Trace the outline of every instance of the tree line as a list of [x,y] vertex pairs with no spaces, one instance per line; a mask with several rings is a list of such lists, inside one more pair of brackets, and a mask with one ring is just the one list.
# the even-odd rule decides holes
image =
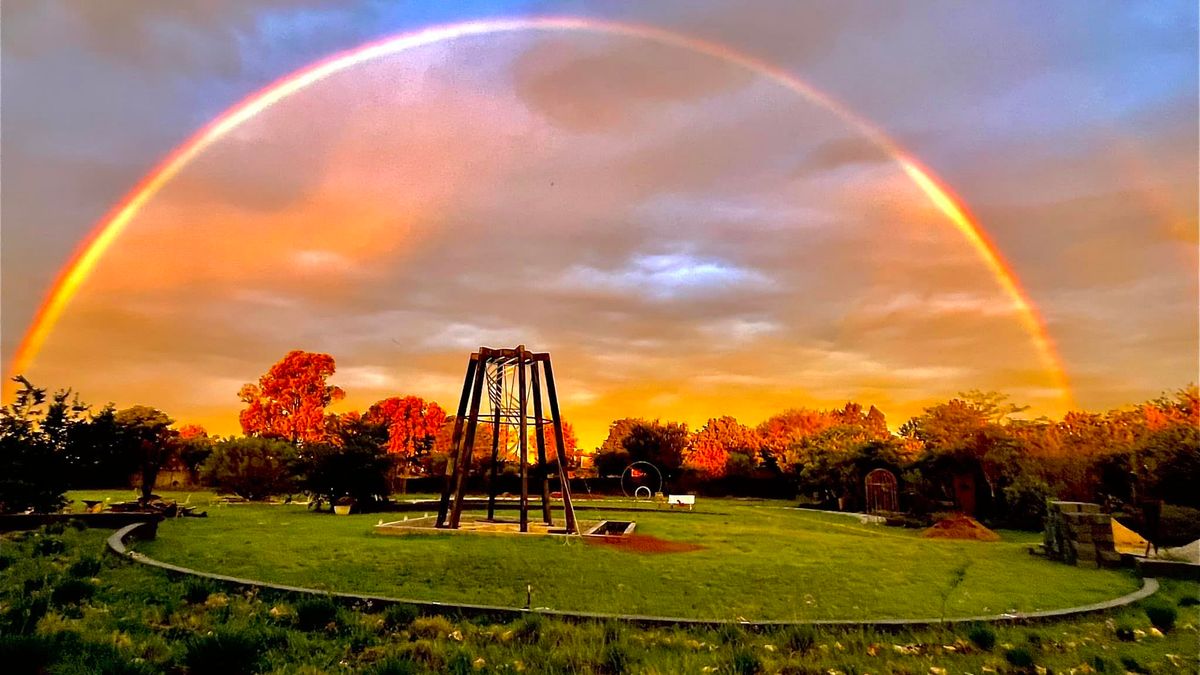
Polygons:
[[[1023,410],[998,393],[971,391],[930,407],[892,432],[882,411],[852,402],[834,410],[791,409],[750,427],[729,416],[714,418],[692,432],[685,423],[637,418],[614,420],[604,443],[591,454],[591,467],[574,466],[576,476],[619,476],[632,461],[649,461],[665,474],[667,489],[793,496],[842,508],[863,508],[865,473],[883,467],[898,477],[904,511],[926,513],[963,506],[965,483],[978,510],[1008,525],[1036,527],[1049,497],[1120,504],[1149,497],[1200,508],[1200,496],[1192,487],[1200,476],[1200,396],[1195,386],[1128,408],[1099,413],[1070,412],[1060,420],[1023,418]],[[305,491],[331,501],[349,499],[365,507],[382,500],[409,476],[442,476],[449,455],[454,420],[439,404],[414,396],[392,396],[360,412],[332,413],[327,408],[346,394],[327,380],[336,372],[333,356],[296,350],[288,353],[257,380],[240,389],[242,437],[214,438],[195,425],[177,426],[164,412],[145,406],[93,411],[67,389],[49,395],[22,377],[14,378],[21,388],[13,404],[0,409],[0,512],[57,509],[67,488],[128,485],[134,475],[148,497],[162,469],[182,471],[207,485],[251,499]],[[486,471],[491,460],[492,428],[481,424],[473,449],[476,466]],[[577,441],[569,424],[563,424],[568,456],[575,458]],[[502,452],[500,470],[516,472],[515,458]],[[499,444],[503,449],[517,445],[507,436]]]
[[[910,513],[925,514],[959,508],[968,497],[980,513],[1005,526],[1039,527],[1049,498],[1103,503],[1115,510],[1148,499],[1200,509],[1200,418],[1200,393],[1194,384],[1174,393],[1127,408],[1098,413],[1071,411],[1060,420],[1020,418],[1025,409],[1009,403],[1003,394],[973,391],[934,405],[890,432],[882,411],[852,403],[833,410],[793,409],[773,416],[752,428],[731,417],[714,418],[691,434],[685,424],[633,418],[617,420],[593,459],[598,475],[618,474],[631,462],[641,460],[655,464],[671,481],[703,485],[707,482],[749,486],[774,481],[790,486],[802,499],[853,510],[865,507],[865,474],[881,467],[897,476],[902,506]],[[964,482],[971,494],[961,494]]]

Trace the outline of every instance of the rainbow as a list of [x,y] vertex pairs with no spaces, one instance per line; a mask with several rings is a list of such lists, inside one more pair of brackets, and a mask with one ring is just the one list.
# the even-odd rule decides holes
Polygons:
[[376,41],[328,57],[290,74],[253,93],[197,131],[162,160],[104,216],[81,243],[57,277],[35,315],[10,364],[10,373],[24,373],[31,365],[68,304],[107,251],[142,208],[191,161],[238,126],[294,94],[330,76],[357,65],[414,48],[467,37],[521,31],[576,32],[624,36],[684,49],[745,68],[833,111],[890,156],[972,247],[1013,305],[1040,358],[1065,403],[1071,403],[1071,392],[1064,368],[1043,321],[1012,270],[979,225],[957,199],[908,153],[879,129],[834,100],[775,65],[714,42],[650,26],[570,17],[538,17],[472,21],[426,28]]

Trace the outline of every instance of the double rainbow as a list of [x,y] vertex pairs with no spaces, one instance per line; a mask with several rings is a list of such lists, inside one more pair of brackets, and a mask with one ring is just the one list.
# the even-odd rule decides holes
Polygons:
[[31,365],[68,304],[107,251],[142,208],[191,161],[232,130],[286,98],[334,74],[371,60],[419,47],[472,36],[521,31],[573,32],[624,36],[688,50],[750,70],[836,113],[890,156],[972,247],[1010,301],[1064,402],[1070,404],[1071,394],[1065,371],[1043,321],[1013,271],[978,224],[963,207],[925,168],[880,130],[822,92],[816,90],[783,69],[724,45],[650,26],[568,17],[540,17],[473,21],[432,27],[376,41],[332,56],[290,74],[242,100],[196,132],[161,161],[92,229],[60,272],[36,314],[10,364],[10,373],[24,373]]

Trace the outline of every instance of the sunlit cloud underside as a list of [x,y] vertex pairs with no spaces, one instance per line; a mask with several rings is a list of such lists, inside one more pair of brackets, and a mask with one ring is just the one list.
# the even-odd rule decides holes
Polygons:
[[[482,344],[525,343],[554,352],[569,415],[592,443],[614,416],[645,415],[698,421],[727,412],[752,421],[781,408],[862,400],[901,415],[966,387],[1004,388],[1052,413],[1070,403],[1065,376],[1036,311],[984,233],[927,171],[874,128],[785,72],[716,44],[646,27],[568,18],[461,23],[405,35],[340,54],[281,80],[226,112],[165,159],[95,230],[60,276],[10,366],[41,381],[71,383],[92,400],[153,402],[175,415],[232,432],[236,389],[291,347],[333,352],[352,408],[400,391],[427,395],[452,404],[466,351]],[[670,77],[637,66],[659,62]]]

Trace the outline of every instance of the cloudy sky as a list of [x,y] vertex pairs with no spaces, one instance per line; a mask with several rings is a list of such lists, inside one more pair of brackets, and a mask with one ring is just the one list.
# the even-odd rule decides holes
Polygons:
[[1197,10],[1194,2],[1117,3],[957,2],[356,3],[305,1],[5,0],[2,12],[1,344],[6,373],[40,303],[82,239],[143,176],[200,127],[264,86],[325,57],[379,39],[437,25],[502,17],[570,16],[649,26],[712,43],[783,69],[886,133],[960,198],[1025,287],[1059,352],[1071,391],[1060,391],[1013,304],[974,249],[896,163],[839,112],[725,58],[612,32],[525,30],[447,40],[363,62],[289,96],[215,141],[141,208],[71,300],[26,373],[42,387],[73,386],[88,402],[147,403],[221,433],[236,431],[237,390],[293,347],[332,353],[349,410],[389,395],[414,393],[454,407],[467,355],[474,347],[522,344],[553,353],[564,407],[586,446],[598,444],[610,419],[633,415],[700,423],[726,413],[752,424],[785,407],[875,403],[896,426],[929,403],[971,388],[1003,390],[1038,414],[1058,415],[1069,403],[1098,410],[1148,398],[1197,380]]

